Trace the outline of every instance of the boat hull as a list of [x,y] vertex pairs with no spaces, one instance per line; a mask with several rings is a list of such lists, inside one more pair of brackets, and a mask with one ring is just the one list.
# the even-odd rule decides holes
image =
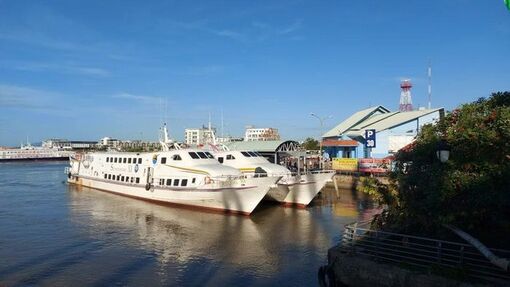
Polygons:
[[299,181],[291,184],[282,183],[278,183],[276,187],[271,188],[265,198],[266,199],[283,203],[287,205],[295,205],[301,207],[305,207],[309,204],[332,177],[335,172],[325,172],[321,173],[314,173],[304,174],[299,176]]
[[183,189],[173,189],[161,187],[152,187],[148,190],[145,189],[145,185],[125,183],[111,182],[100,179],[92,178],[84,176],[72,177],[68,180],[69,183],[92,188],[121,195],[153,202],[185,207],[204,209],[229,213],[237,213],[247,215],[251,214],[255,208],[269,191],[270,187],[274,185],[281,177],[251,178],[243,179],[241,184],[237,186],[229,188],[217,188],[213,187],[209,188]]

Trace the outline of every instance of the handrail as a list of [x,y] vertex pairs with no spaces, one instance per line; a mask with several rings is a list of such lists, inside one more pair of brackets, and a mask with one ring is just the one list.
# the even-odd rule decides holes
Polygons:
[[[368,222],[356,222],[346,225],[341,240],[341,248],[351,252],[360,254],[367,255],[378,260],[408,264],[425,268],[429,268],[432,266],[442,266],[448,268],[461,268],[466,275],[471,278],[490,280],[494,278],[506,280],[510,280],[510,272],[502,270],[501,268],[496,266],[488,259],[476,248],[469,244],[464,243],[417,236],[384,231],[375,230],[360,227]],[[488,249],[493,256],[504,259],[500,257],[510,257],[510,250],[496,249]]]

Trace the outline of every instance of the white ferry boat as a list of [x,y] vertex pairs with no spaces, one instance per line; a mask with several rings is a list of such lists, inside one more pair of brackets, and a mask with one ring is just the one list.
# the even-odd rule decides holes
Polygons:
[[281,202],[287,205],[295,205],[301,207],[307,206],[333,176],[335,172],[330,170],[318,171],[301,174],[294,174],[289,170],[283,166],[271,163],[264,157],[257,152],[249,151],[213,151],[215,158],[222,164],[236,168],[248,176],[262,175],[271,176],[278,176],[282,177],[278,183],[270,189],[265,198],[271,200]]
[[67,170],[69,183],[93,188],[135,198],[164,203],[244,214],[249,215],[264,197],[272,186],[280,180],[281,176],[256,177],[246,177],[237,169],[221,164],[207,151],[190,149],[182,150],[167,150],[162,152],[142,153],[118,153],[114,152],[96,153],[88,153],[70,160],[70,166]]
[[57,149],[47,148],[41,147],[37,147],[27,144],[28,145],[23,145],[19,148],[0,148],[0,162],[5,161],[21,161],[44,160],[68,160],[71,155],[73,155],[73,151],[65,151]]

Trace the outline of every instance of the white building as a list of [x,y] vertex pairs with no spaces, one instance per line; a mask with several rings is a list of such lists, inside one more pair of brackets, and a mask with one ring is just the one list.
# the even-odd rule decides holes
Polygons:
[[189,129],[185,129],[185,131],[184,142],[188,145],[203,145],[208,142],[212,142],[213,133],[215,133],[215,129],[213,127],[210,131],[208,128],[203,127],[201,128]]
[[244,141],[267,141],[280,140],[280,136],[278,132],[278,129],[274,128],[263,128],[247,127],[245,133]]

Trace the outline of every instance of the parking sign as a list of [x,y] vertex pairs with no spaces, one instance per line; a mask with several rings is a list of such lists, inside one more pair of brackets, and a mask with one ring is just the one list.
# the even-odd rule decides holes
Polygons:
[[365,139],[366,141],[365,146],[368,148],[375,148],[376,146],[376,130],[374,129],[368,129],[370,130],[365,130]]

